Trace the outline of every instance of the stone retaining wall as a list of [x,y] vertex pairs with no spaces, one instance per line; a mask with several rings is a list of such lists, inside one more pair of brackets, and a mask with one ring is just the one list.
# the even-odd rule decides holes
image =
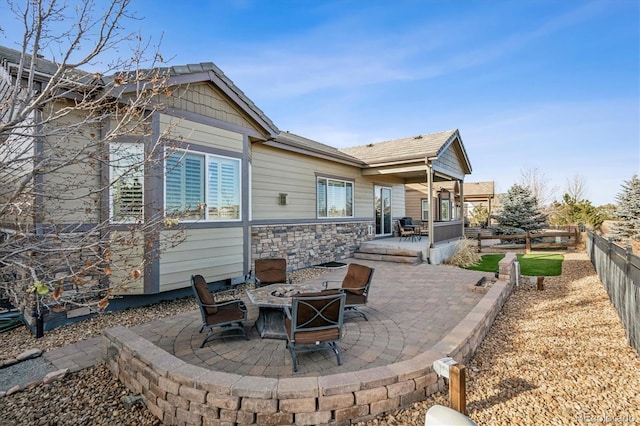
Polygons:
[[369,233],[369,227],[373,226],[373,222],[366,221],[362,222],[334,222],[307,224],[279,225],[252,225],[251,247],[252,259],[261,258],[286,258],[289,269],[295,270],[332,261],[350,258],[363,241],[373,240],[374,235]]
[[166,425],[186,425],[283,424],[312,425],[325,424],[338,425],[367,420],[424,399],[429,395],[445,388],[445,381],[437,376],[432,367],[434,360],[449,356],[462,363],[467,363],[483,339],[514,286],[506,281],[497,281],[471,312],[430,350],[408,360],[381,367],[317,377],[272,378],[252,376],[244,376],[210,370],[189,364],[161,349],[124,327],[116,327],[104,331],[103,348],[108,367],[131,391],[142,395],[147,408]]

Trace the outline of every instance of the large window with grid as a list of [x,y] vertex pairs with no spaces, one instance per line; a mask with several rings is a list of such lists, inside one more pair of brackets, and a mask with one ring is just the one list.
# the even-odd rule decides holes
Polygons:
[[322,177],[317,177],[317,214],[318,218],[353,217],[354,182],[350,181],[334,179]]
[[166,161],[165,182],[165,214],[187,221],[192,220],[220,221],[241,220],[241,185],[240,160],[221,156],[191,152],[177,152],[168,156]]

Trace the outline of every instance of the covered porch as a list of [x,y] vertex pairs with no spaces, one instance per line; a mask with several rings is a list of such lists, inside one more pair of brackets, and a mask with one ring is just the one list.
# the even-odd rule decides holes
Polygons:
[[[409,216],[428,230],[428,238],[406,242],[414,244],[423,252],[423,258],[431,263],[438,264],[447,259],[453,252],[456,242],[464,236],[463,204],[464,196],[464,177],[471,172],[471,166],[458,130],[442,132],[360,146],[343,150],[346,153],[363,160],[366,165],[362,170],[362,176],[392,176],[401,178],[404,183],[404,193],[390,195],[404,197],[404,207],[403,214],[397,217],[391,212],[390,203],[379,197],[376,190],[375,210],[376,220],[376,240],[382,245],[391,245],[405,243],[388,238],[397,229],[395,223],[402,217]],[[408,197],[414,185],[425,187],[426,198]],[[378,238],[380,227],[386,231]]]

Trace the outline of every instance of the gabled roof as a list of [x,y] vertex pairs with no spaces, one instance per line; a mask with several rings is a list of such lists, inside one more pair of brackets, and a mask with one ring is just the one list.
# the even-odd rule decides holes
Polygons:
[[[211,62],[206,63],[179,65],[154,69],[159,75],[167,77],[169,85],[176,85],[207,81],[211,81],[243,109],[250,116],[266,129],[271,137],[275,137],[279,132],[277,127],[224,73],[221,69]],[[107,76],[87,72],[77,69],[70,69],[66,77],[73,76],[76,81],[87,83],[91,81],[107,86],[113,84],[115,77],[123,74],[117,73]],[[43,81],[57,72],[60,65],[53,61],[37,58],[35,62],[36,66],[36,72],[40,74]],[[7,62],[15,66],[19,63],[22,56],[22,52],[0,45],[0,62]],[[136,84],[125,84],[120,86],[114,92],[114,96],[136,90]],[[29,67],[31,58],[28,54],[25,58],[25,69]],[[140,70],[149,72],[152,70]]]
[[[162,67],[155,69],[161,76],[168,78],[167,84],[171,86],[208,81],[213,83],[235,102],[243,108],[245,112],[265,127],[273,138],[279,133],[277,126],[266,116],[262,110],[258,107],[245,95],[243,91],[236,86],[231,79],[226,76],[223,71],[212,62],[206,62],[166,67]],[[108,76],[104,78],[105,82],[110,83],[114,76]],[[135,89],[132,86],[129,90]]]
[[463,157],[463,167],[467,173],[471,173],[471,167],[458,130],[457,129],[440,132],[415,136],[341,149],[341,151],[363,161],[370,167],[375,167],[412,161],[423,161],[429,158],[434,158],[439,156],[457,141]]

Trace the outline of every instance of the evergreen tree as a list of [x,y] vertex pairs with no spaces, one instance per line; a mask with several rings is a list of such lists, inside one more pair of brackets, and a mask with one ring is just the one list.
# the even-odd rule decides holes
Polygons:
[[640,180],[636,174],[629,181],[625,181],[622,187],[622,192],[615,197],[618,202],[616,210],[616,214],[618,221],[614,227],[611,237],[615,240],[635,240],[640,241]]
[[499,214],[491,215],[499,224],[492,228],[497,235],[509,235],[525,233],[529,231],[534,231],[543,228],[546,222],[548,216],[540,211],[536,197],[532,194],[531,189],[515,184],[508,191],[502,200],[502,208]]

